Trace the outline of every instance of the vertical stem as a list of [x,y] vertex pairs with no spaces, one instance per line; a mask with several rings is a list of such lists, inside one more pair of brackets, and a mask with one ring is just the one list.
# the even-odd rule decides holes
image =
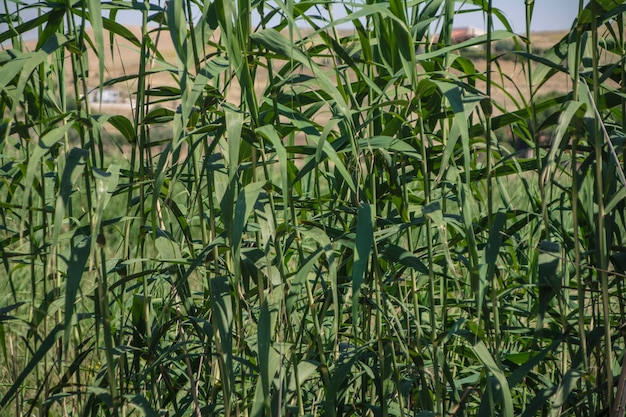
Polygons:
[[[578,220],[579,202],[579,192],[578,185],[579,181],[577,147],[579,136],[575,133],[572,142],[572,192],[571,199],[573,226],[575,280],[577,288],[578,320],[580,347],[583,364],[583,372],[589,372],[589,364],[587,352],[587,341],[585,323],[585,286],[581,272],[581,260],[580,233]],[[579,100],[578,94],[579,88],[580,67],[577,58],[575,67],[569,69],[572,80],[572,85],[573,91],[572,96],[574,100]],[[575,38],[576,58],[580,57],[581,50],[582,24],[578,23],[575,29]],[[591,389],[588,378],[585,378],[587,389],[585,390],[588,396],[588,401],[590,405],[592,404]],[[583,0],[579,0],[578,11],[578,15],[582,14],[583,6]],[[589,410],[593,412],[591,405]]]
[[[113,358],[113,333],[111,329],[110,316],[108,305],[108,289],[106,281],[106,276],[97,278],[98,297],[96,301],[100,315],[97,319],[102,327],[105,346],[105,355],[107,366],[107,374],[109,393],[113,403],[112,416],[117,417],[119,414],[119,403],[120,399],[117,393],[117,382],[115,378],[115,362]],[[86,98],[82,101],[84,108],[78,107],[78,116],[87,118],[90,114],[88,95],[87,74],[86,56],[77,57],[73,53],[72,60],[74,79],[75,96]],[[90,139],[90,157],[87,161],[84,177],[85,183],[85,194],[87,205],[86,209],[89,223],[94,228],[92,193],[91,171],[95,158],[95,140],[91,131],[84,132],[84,126],[80,125],[81,148],[87,147],[86,137]],[[73,18],[68,14],[67,20],[69,31],[78,35],[78,43],[82,45],[85,31],[86,20],[82,19],[81,26],[77,28]]]
[[[529,105],[530,107],[530,124],[529,129],[531,136],[535,143],[535,157],[538,171],[541,172],[541,144],[537,130],[537,117],[535,107],[533,83],[533,72],[530,60],[526,65],[527,76]],[[547,200],[545,194],[545,183],[540,180],[539,185],[541,200],[543,228],[543,238],[549,241],[549,228],[548,213],[546,204]],[[531,26],[534,4],[534,0],[526,0],[526,25],[526,36],[528,40],[526,44],[526,52],[532,55]]]
[[[486,145],[487,193],[488,227],[490,230],[493,223],[493,207],[492,172],[492,162],[491,119],[491,104],[489,101],[485,115],[486,119],[485,134]],[[492,68],[492,39],[493,23],[492,0],[489,0],[487,14],[487,34],[486,53],[485,57],[486,61],[486,92],[487,100],[491,100]]]
[[[436,310],[435,295],[436,289],[434,273],[432,268],[429,268],[429,319],[431,330],[432,356],[435,399],[435,407],[437,415],[443,415],[443,402],[440,396],[441,392],[441,383],[439,378],[438,345],[436,326]],[[422,169],[424,186],[425,206],[431,203],[430,175],[427,162],[426,136],[422,134],[421,139]],[[433,265],[433,257],[432,226],[430,217],[426,215],[426,236],[428,265]],[[424,132],[422,118],[420,118],[421,127],[420,132]],[[418,101],[418,113],[421,113],[421,106]],[[415,313],[419,318],[419,310],[416,309]]]
[[[487,14],[487,32],[486,65],[486,92],[487,100],[483,102],[483,112],[485,116],[486,163],[487,200],[488,226],[487,230],[491,231],[493,224],[493,186],[492,173],[493,167],[492,144],[492,105],[491,101],[492,73],[492,43],[493,17],[492,0],[489,0]],[[496,285],[497,280],[494,278],[490,284],[491,288],[492,311],[494,340],[493,348],[495,361],[500,363],[500,357],[499,353],[501,345],[500,328],[498,306],[498,295]]]
[[[622,120],[621,125],[622,127],[626,126],[626,97],[625,99],[626,91],[626,63],[623,59],[621,62],[621,89],[622,93],[621,98],[621,110]],[[618,20],[619,36],[619,44],[622,48],[621,56],[626,56],[626,42],[624,30],[624,25],[625,23],[624,16],[626,13],[623,13],[618,16],[617,22]],[[626,172],[626,147],[622,147],[623,157],[623,165],[622,170]]]
[[[597,234],[599,261],[599,271],[602,300],[602,311],[604,326],[604,363],[607,385],[607,407],[611,410],[613,402],[612,344],[611,337],[611,325],[609,303],[607,246],[607,238],[605,228],[605,220],[603,170],[603,134],[601,130],[601,120],[596,119],[593,126],[595,164],[596,202],[598,207],[596,228]],[[599,82],[598,21],[601,11],[596,1],[592,0],[591,5],[592,46],[593,86],[593,102],[598,103],[600,99]]]

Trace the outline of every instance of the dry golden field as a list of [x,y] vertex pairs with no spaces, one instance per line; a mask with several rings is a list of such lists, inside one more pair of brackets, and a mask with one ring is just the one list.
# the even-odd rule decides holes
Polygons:
[[[527,68],[518,61],[499,59],[493,65],[492,72],[496,84],[502,88],[492,88],[492,98],[509,111],[516,107],[516,102],[528,100],[529,90],[527,79]],[[105,36],[104,82],[109,82],[125,75],[134,75],[138,73],[141,59],[140,48],[123,38],[117,36],[111,45],[109,37]],[[153,74],[149,76],[149,87],[162,86],[176,86],[177,56],[168,29],[159,30],[155,27],[151,33],[151,37],[162,57],[150,61]],[[132,99],[136,86],[132,77],[128,80],[116,83],[110,87],[116,90],[122,99],[117,103],[92,103],[99,107],[91,109],[105,113],[113,113],[131,116],[133,111]],[[532,46],[544,51],[559,41],[567,32],[538,32],[531,35]],[[571,82],[566,74],[558,74],[540,88],[535,94],[547,94],[553,92],[563,92],[571,89]],[[100,78],[98,58],[93,50],[89,50],[89,87],[96,90]],[[261,96],[267,84],[267,72],[261,68],[256,74],[256,95]],[[239,90],[234,79],[233,83],[228,92],[227,100],[232,103],[240,102]],[[477,59],[473,61],[479,73],[486,71],[486,63],[484,59]],[[140,41],[141,37],[141,27],[127,27]],[[72,85],[71,74],[72,70],[69,60],[66,65],[68,85]],[[206,56],[214,51],[213,47],[205,45]],[[33,48],[36,41],[31,41]],[[508,78],[501,78],[503,73]],[[91,29],[87,35],[92,36]]]

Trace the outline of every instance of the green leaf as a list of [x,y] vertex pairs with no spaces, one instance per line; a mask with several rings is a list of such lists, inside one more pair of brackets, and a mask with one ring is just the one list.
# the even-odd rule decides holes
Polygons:
[[51,348],[55,345],[57,341],[63,334],[64,326],[60,324],[49,331],[48,335],[42,340],[32,357],[13,382],[0,401],[0,408],[6,407],[9,402],[20,388],[22,384],[33,370],[43,361],[45,356]]
[[320,88],[330,96],[337,107],[339,114],[345,117],[350,117],[349,106],[335,85],[320,67],[316,64],[302,51],[289,41],[277,31],[273,29],[267,29],[255,32],[250,35],[251,39],[269,50],[280,54],[286,58],[291,59],[303,65],[311,70]]
[[60,184],[60,188],[56,203],[55,214],[55,221],[53,226],[52,245],[56,247],[58,239],[63,223],[70,196],[73,191],[80,174],[83,172],[87,159],[89,155],[88,151],[80,148],[72,148],[67,157]]
[[450,105],[454,116],[452,127],[448,136],[448,141],[443,145],[445,146],[438,178],[442,178],[450,162],[450,160],[455,151],[456,143],[460,137],[463,152],[466,181],[469,182],[471,153],[470,150],[470,140],[468,119],[471,115],[473,111],[480,102],[481,96],[474,95],[464,96],[464,92],[460,87],[453,83],[434,80],[433,82],[439,89],[446,98]]
[[285,197],[289,190],[288,169],[287,152],[273,125],[266,125],[257,129],[257,132],[263,137],[271,142],[278,157],[278,169],[280,170],[281,186]]
[[373,137],[359,140],[358,144],[360,148],[381,149],[390,152],[397,152],[411,157],[418,161],[422,160],[420,153],[412,146],[408,143],[400,139],[387,136],[375,136]]
[[558,151],[562,150],[561,143],[566,133],[570,128],[573,123],[572,120],[576,114],[583,115],[578,112],[583,110],[583,102],[569,101],[566,105],[565,109],[560,113],[559,120],[554,137],[553,137],[550,151],[545,159],[541,175],[541,180],[545,182],[552,179],[556,169],[556,156]]
[[271,319],[267,299],[265,299],[261,307],[257,332],[258,351],[259,376],[261,391],[257,389],[257,393],[254,404],[252,417],[261,417],[265,412],[265,415],[271,415],[271,401],[270,382],[274,375],[270,373],[270,358],[271,328]]
[[159,415],[153,408],[150,404],[148,400],[141,394],[135,395],[125,395],[124,398],[128,400],[130,405],[135,408],[139,410],[142,415],[146,417],[158,417]]
[[168,234],[158,229],[156,232],[156,238],[154,242],[158,254],[158,258],[165,261],[176,261],[182,259],[182,255],[179,248],[179,242],[174,241],[172,237]]
[[[40,49],[28,54],[25,54],[14,64],[21,67],[20,72],[21,72],[16,89],[10,93],[13,98],[13,104],[9,115],[8,120],[12,120],[17,111],[17,108],[23,96],[26,85],[34,70],[46,60],[51,55],[70,41],[68,37],[59,33],[55,33],[44,42]],[[0,79],[4,82],[8,82],[11,78],[8,79],[4,78],[4,67]],[[10,129],[6,128],[6,134],[8,136]],[[67,123],[65,126],[71,125],[71,123]]]
[[[542,240],[539,244],[538,265],[538,282],[540,315],[543,318],[548,310],[549,304],[559,293],[562,287],[561,278],[559,271],[560,261],[560,247],[559,243]],[[541,329],[541,321],[536,325]]]
[[[37,166],[42,162],[42,158],[52,150],[53,146],[57,144],[69,131],[74,124],[68,123],[60,127],[50,129],[42,136],[34,149],[33,149],[28,161],[28,165],[25,180],[26,185],[23,200],[23,207],[29,207],[28,201],[32,190],[33,181],[39,170]],[[79,157],[75,152],[74,157]]]
[[[428,60],[459,50],[487,43],[487,34],[483,34],[463,42],[448,46],[443,47],[434,51],[417,55],[415,59],[419,62]],[[503,30],[491,31],[491,38],[493,42],[497,41],[504,40],[519,36],[512,32]]]
[[46,20],[46,25],[43,31],[39,36],[36,48],[38,50],[42,48],[46,40],[53,36],[58,32],[65,16],[65,9],[64,8],[60,9],[53,9]]
[[605,206],[605,211],[606,213],[610,213],[620,202],[626,198],[626,186],[621,186],[615,193],[615,194],[608,199],[608,201]]
[[411,268],[418,272],[426,275],[429,273],[428,269],[424,263],[423,263],[415,256],[410,252],[403,248],[399,246],[391,244],[393,245],[388,245],[383,254],[383,256],[393,262],[397,262],[406,267]]
[[120,115],[110,116],[106,121],[107,121],[120,132],[125,139],[131,144],[135,144],[137,140],[137,136],[136,131],[131,121],[127,117]]
[[228,161],[229,183],[233,179],[239,168],[240,147],[242,139],[241,134],[244,122],[243,113],[234,109],[227,105],[224,109],[225,113],[227,138],[228,142]]
[[[88,0],[87,5],[89,13],[89,21],[93,29],[93,35],[95,39],[96,52],[98,60],[99,72],[98,70],[99,78],[99,88],[102,90],[104,80],[105,68],[105,56],[104,39],[103,20],[100,0]],[[102,99],[102,93],[98,96]]]
[[[141,47],[141,43],[137,37],[125,26],[117,22],[111,18],[102,17],[103,28],[109,31],[112,35],[116,35],[120,36],[129,42],[133,45],[139,48]],[[114,42],[111,42],[111,46],[113,46]]]
[[485,285],[493,280],[496,269],[496,265],[502,244],[503,240],[502,235],[502,229],[504,228],[506,221],[506,213],[500,210],[495,216],[493,224],[489,232],[489,236],[484,250],[486,267],[486,276],[480,278],[483,280]]
[[569,397],[573,390],[578,389],[578,381],[586,374],[581,370],[574,368],[567,370],[560,383],[552,401],[552,415],[557,416],[562,415],[560,408],[569,401]]
[[93,167],[92,170],[95,182],[95,191],[96,203],[93,221],[93,234],[96,235],[101,233],[100,226],[104,216],[104,212],[110,201],[111,197],[117,188],[119,181],[120,172],[119,171],[119,165],[111,164],[106,172],[102,171],[97,168]]
[[235,205],[232,238],[231,244],[235,255],[235,259],[239,259],[239,253],[241,246],[241,240],[250,215],[259,196],[265,184],[266,183],[262,181],[247,184],[240,192]]
[[182,0],[167,0],[166,5],[167,26],[169,30],[173,45],[181,64],[185,69],[188,60],[187,47],[187,25],[185,13],[185,6]]
[[[520,366],[511,373],[508,377],[509,386],[513,388],[522,382],[527,375],[531,372],[533,368],[539,365],[549,353],[553,352],[561,342],[560,340],[555,340],[547,347],[536,354],[530,351],[520,352],[519,355],[523,355],[523,359],[519,361]],[[512,358],[516,354],[511,354],[506,358],[515,362],[516,361]]]
[[0,44],[14,37],[18,37],[19,35],[23,35],[32,30],[42,27],[46,23],[52,19],[59,12],[54,9],[40,15],[33,19],[12,27],[10,30],[3,30],[0,34]]
[[364,281],[364,276],[368,263],[372,247],[374,230],[372,208],[370,204],[363,203],[358,207],[357,217],[355,243],[354,262],[352,270],[352,308],[354,333],[357,334],[356,327],[357,329],[360,289]]
[[[482,341],[479,340],[472,343],[472,349],[478,358],[492,375],[495,377],[499,384],[499,391],[502,400],[503,416],[508,417],[515,417],[512,397],[508,382],[502,370],[497,365],[486,346]],[[489,401],[488,396],[483,397],[483,401]]]
[[339,156],[339,154],[332,144],[328,142],[328,137],[331,131],[340,121],[336,118],[332,118],[326,125],[322,133],[319,137],[316,135],[312,135],[311,139],[318,142],[317,143],[315,154],[315,159],[311,159],[300,171],[293,182],[298,181],[322,162],[324,161],[326,157],[333,163],[336,169],[350,189],[352,191],[356,193],[356,186],[352,177],[346,165]]
[[80,238],[76,236],[77,241],[72,248],[67,267],[66,276],[64,328],[65,330],[64,337],[65,353],[70,354],[68,349],[71,336],[72,327],[76,316],[74,307],[77,302],[76,298],[87,261],[91,252],[91,238],[87,237]]
[[442,212],[440,203],[437,201],[427,204],[422,207],[422,212],[424,216],[429,219],[433,222],[435,226],[440,227],[445,227],[443,216],[443,212]]
[[219,348],[218,353],[220,360],[223,364],[227,375],[222,375],[225,392],[226,397],[230,396],[231,389],[235,388],[235,374],[233,364],[233,320],[232,297],[228,277],[224,276],[221,276],[210,279],[211,293],[210,291],[212,311],[215,316],[215,320],[219,336]]

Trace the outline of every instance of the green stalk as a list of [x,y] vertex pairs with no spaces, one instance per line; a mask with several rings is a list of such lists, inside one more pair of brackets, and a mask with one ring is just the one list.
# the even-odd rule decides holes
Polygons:
[[[414,316],[416,331],[415,335],[412,335],[410,326],[406,329],[408,338],[407,343],[410,346],[415,346],[416,351],[419,356],[423,356],[422,347],[422,340],[423,334],[421,323],[421,316],[419,312],[420,302],[419,304],[418,294],[417,275],[414,269],[410,269],[410,274],[411,292],[410,297],[415,316]],[[413,241],[413,235],[408,227],[405,234],[407,241],[407,247],[410,253],[415,253],[415,245]],[[408,190],[407,183],[403,183],[403,194],[405,201],[408,201]],[[406,172],[403,164],[403,176],[405,176]],[[425,150],[423,150],[422,155],[424,155]],[[424,136],[421,140],[425,140]],[[410,343],[412,339],[414,342]]]
[[[369,285],[369,291],[374,290],[374,303],[375,307],[374,326],[374,336],[377,343],[378,359],[380,365],[381,383],[380,399],[383,417],[387,417],[389,413],[386,393],[387,382],[384,378],[387,374],[385,355],[384,333],[382,313],[385,308],[385,304],[384,297],[381,296],[384,291],[383,278],[377,260],[379,257],[375,240],[373,243],[373,250],[370,256],[370,269],[369,273],[371,277]],[[372,214],[373,218],[376,219],[378,210],[378,195],[377,191],[379,186],[378,181],[381,177],[376,175],[377,168],[373,166],[370,175],[373,213]],[[371,321],[370,317],[365,316],[365,307],[363,324],[368,328]],[[370,334],[364,333],[361,337],[362,340],[371,340]],[[375,153],[370,153],[372,164],[375,165]],[[375,219],[373,225],[373,233],[376,232]],[[371,317],[371,308],[366,310]]]
[[[108,289],[105,276],[97,279],[98,297],[96,301],[99,305],[100,316],[96,318],[103,327],[103,336],[105,344],[105,355],[107,366],[107,376],[109,387],[109,394],[113,402],[112,416],[117,417],[119,412],[119,397],[117,391],[117,383],[115,377],[115,362],[113,358],[113,334],[111,330],[110,317],[108,306]],[[79,107],[78,113],[82,118],[90,115],[88,87],[86,80],[85,57],[77,57],[72,53],[72,63],[74,78],[75,97],[84,97],[83,108]],[[88,158],[84,177],[85,185],[85,195],[87,203],[87,212],[90,226],[94,224],[92,194],[93,187],[91,183],[92,164],[96,159],[94,138],[92,131],[86,132],[81,123],[80,127],[81,148],[85,148],[87,144],[84,139],[89,135],[90,141],[90,162]],[[77,28],[73,18],[68,15],[67,23],[70,33],[78,33],[79,44],[83,44],[86,22],[84,18],[81,22],[81,26]]]
[[[604,362],[607,384],[607,407],[611,410],[613,403],[613,386],[611,324],[611,319],[609,305],[608,271],[607,240],[605,224],[603,168],[603,153],[602,149],[604,136],[600,125],[602,121],[596,119],[594,125],[594,143],[596,198],[597,210],[596,227],[598,239],[599,268],[602,302],[602,311],[604,327]],[[592,0],[591,5],[592,55],[593,93],[593,103],[600,103],[600,94],[598,42],[598,20],[602,11],[596,2]]]
[[[583,281],[581,270],[582,257],[581,259],[579,217],[579,177],[578,154],[578,146],[579,136],[575,133],[572,143],[572,163],[571,167],[572,185],[572,194],[571,198],[573,227],[575,280],[577,287],[578,321],[578,328],[583,370],[587,374],[590,370],[587,349],[587,342],[585,320],[585,302],[586,286]],[[582,25],[580,23],[575,26],[575,32],[576,64],[573,68],[569,68],[572,80],[572,96],[574,100],[579,100],[580,66],[578,62],[581,52]],[[588,378],[585,379],[587,400],[589,404],[594,403],[591,394],[592,388]],[[580,16],[583,10],[583,0],[579,0],[578,11],[578,16]]]
[[[433,375],[435,383],[435,403],[436,411],[439,415],[443,415],[443,403],[441,396],[442,389],[439,377],[438,348],[438,343],[436,325],[436,317],[435,313],[436,309],[435,296],[436,298],[435,278],[433,268],[428,268],[429,292],[429,319],[431,330],[431,335],[433,371]],[[431,204],[431,184],[427,161],[428,161],[426,143],[426,137],[422,135],[421,142],[422,167],[424,194],[425,198],[424,205]],[[432,226],[430,217],[426,216],[425,228],[426,230],[426,240],[428,265],[433,265],[433,255]],[[419,133],[424,132],[422,118],[419,119],[422,126]],[[415,312],[416,317],[420,317],[418,308]],[[418,113],[421,113],[421,106],[418,102]]]
[[[29,257],[28,261],[30,278],[31,278],[32,304],[34,306],[36,305],[37,286],[35,265],[36,259],[36,253],[37,249],[35,245],[36,239],[34,235],[34,217],[32,208],[34,203],[32,193],[28,197],[28,203],[29,207],[28,212],[28,218],[29,228],[28,232],[29,244]],[[40,369],[37,366],[35,375],[37,386],[41,385]],[[34,311],[33,307],[31,310],[31,322],[33,321]],[[44,366],[48,364],[44,362]],[[38,345],[35,342],[35,347]],[[44,331],[46,330],[44,326]],[[29,151],[28,155],[30,155]]]
[[[619,416],[618,411],[624,413],[626,390],[626,354],[622,359],[622,368],[620,377],[618,381],[618,386],[616,391],[616,395],[612,410],[614,416]],[[626,126],[626,63],[623,59],[621,62],[621,89],[622,95],[620,104],[622,117],[621,126]],[[621,47],[620,56],[626,56],[625,33],[623,29],[625,24],[624,17],[624,13],[620,13],[617,17],[616,22],[619,29],[618,33],[619,43]],[[626,147],[623,147],[622,152],[623,163],[622,172],[626,171]],[[622,336],[626,336],[622,325],[620,328]],[[618,291],[623,291],[623,286],[618,285]],[[620,305],[622,304],[622,300],[620,296]],[[619,161],[616,162],[619,168]],[[622,318],[623,316],[623,306],[622,308]]]
[[[196,192],[196,201],[198,213],[199,225],[201,234],[203,248],[208,245],[208,239],[205,215],[202,192],[202,171],[198,164],[201,154],[202,149],[208,157],[208,145],[205,139],[202,148],[194,148],[192,159],[192,170],[194,178],[194,188]],[[199,74],[201,70],[200,55],[196,39],[193,19],[190,17],[193,16],[192,1],[186,1],[187,11],[189,29],[192,51],[192,56],[194,60],[195,75]],[[206,112],[202,112],[200,116],[203,125],[207,125],[208,121],[206,116]],[[188,145],[189,149],[193,149],[193,135],[189,134]],[[203,21],[201,25],[205,24]]]
[[[37,291],[36,283],[35,266],[37,262],[37,250],[35,243],[39,240],[34,233],[34,225],[40,223],[35,216],[34,210],[36,210],[33,199],[32,192],[29,196],[29,225],[30,239],[29,237],[31,258],[30,265],[31,278],[33,286],[33,300],[35,299]],[[36,71],[38,82],[36,90],[38,93],[39,104],[38,120],[41,125],[37,127],[40,132],[44,131],[46,127],[42,122],[46,117],[42,103],[44,102],[45,81],[47,78],[46,73],[45,62],[38,66]],[[39,167],[41,181],[40,182],[40,193],[42,219],[46,219],[45,208],[45,187],[44,164],[40,162]],[[45,376],[43,382],[44,398],[48,399],[49,383],[49,379]],[[41,274],[43,277],[43,294],[47,294],[47,275],[45,269]],[[47,320],[43,320],[43,334],[48,334],[48,324]],[[40,244],[42,247],[45,243],[45,223]],[[44,359],[44,369],[49,369],[48,358],[47,355]],[[57,357],[56,359],[62,367],[62,357]],[[39,369],[37,369],[37,380],[40,385],[40,380]],[[43,415],[43,409],[40,409],[40,415]],[[41,257],[45,256],[45,250]],[[45,261],[41,263],[45,267]]]
[[485,115],[486,163],[487,201],[488,227],[489,231],[493,225],[493,200],[492,177],[492,171],[493,167],[492,154],[491,103],[492,73],[492,43],[493,21],[492,0],[489,0],[487,11],[487,29],[486,52],[485,56],[486,62],[486,96],[489,101],[488,105],[483,107]]
[[[539,140],[538,132],[536,130],[538,124],[534,97],[536,92],[533,85],[533,72],[532,65],[529,61],[526,66],[530,111],[530,124],[529,129],[531,136],[535,143],[535,158],[539,172],[542,172],[541,144]],[[546,183],[540,179],[539,182],[543,227],[543,239],[550,241],[550,231],[548,213],[546,191]],[[528,40],[526,44],[526,52],[532,55],[533,49],[532,50],[531,24],[535,0],[526,0],[526,9],[525,13],[526,19],[525,25],[526,27],[526,36]]]
[[[23,46],[22,35],[18,34],[17,36],[13,36],[9,39],[11,39],[11,45],[14,49],[22,51],[24,49]],[[3,23],[7,25],[7,30],[13,33],[20,33],[16,29],[12,19],[6,19]],[[13,2],[9,3],[8,4],[8,0],[3,0],[3,4],[5,13],[8,13],[10,9],[9,4],[13,4]],[[15,7],[16,11],[15,12],[17,21],[21,21],[20,14],[20,7]],[[38,9],[38,13],[40,13],[40,9]]]
[[[483,101],[483,111],[485,118],[486,160],[487,202],[488,230],[491,231],[493,226],[493,186],[492,173],[493,167],[492,144],[493,133],[492,130],[492,105],[491,101],[492,87],[492,47],[493,15],[492,0],[489,0],[487,14],[487,31],[486,54],[486,96],[488,101]],[[493,350],[496,363],[500,364],[500,357],[501,337],[498,294],[496,286],[497,280],[494,275],[493,281],[489,283],[491,287],[492,315],[494,337]],[[488,268],[495,267],[489,265]]]
[[[145,259],[145,244],[146,232],[145,227],[147,220],[145,201],[147,197],[145,187],[146,181],[146,168],[145,153],[148,148],[148,137],[147,128],[143,122],[148,109],[149,104],[145,102],[146,94],[146,58],[150,56],[149,44],[152,41],[149,39],[147,23],[148,13],[146,9],[142,13],[142,21],[141,58],[139,62],[139,74],[137,78],[137,87],[134,114],[134,124],[138,141],[138,155],[139,159],[137,168],[139,185],[139,238],[135,256],[141,259]],[[143,260],[138,266],[140,271],[148,268]],[[145,294],[149,294],[147,284],[144,279],[143,290]],[[143,5],[149,6],[145,0]],[[154,190],[156,194],[160,190]]]
[[[622,93],[621,100],[621,112],[622,118],[621,125],[626,127],[626,62],[622,59],[621,66],[621,89]],[[619,30],[619,44],[622,45],[621,55],[626,57],[626,42],[624,30]],[[624,28],[625,23],[624,12],[618,16],[617,21],[619,28]],[[626,172],[626,147],[622,147],[622,151],[623,165],[622,170]]]

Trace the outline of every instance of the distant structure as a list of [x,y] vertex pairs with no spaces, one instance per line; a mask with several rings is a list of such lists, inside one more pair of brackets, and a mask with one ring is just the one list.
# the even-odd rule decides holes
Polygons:
[[[483,30],[475,27],[469,27],[453,28],[451,34],[451,44],[457,44],[487,33]],[[437,34],[433,36],[432,40],[435,44],[439,42],[439,35]],[[474,46],[472,47],[478,47]]]
[[451,40],[453,44],[460,43],[471,39],[486,33],[484,30],[473,27],[469,27],[453,28],[451,35]]
[[119,91],[112,89],[105,89],[101,90],[101,100],[100,99],[100,89],[96,89],[89,93],[89,101],[93,103],[99,103],[97,102],[108,103],[118,103],[122,101],[122,97]]

